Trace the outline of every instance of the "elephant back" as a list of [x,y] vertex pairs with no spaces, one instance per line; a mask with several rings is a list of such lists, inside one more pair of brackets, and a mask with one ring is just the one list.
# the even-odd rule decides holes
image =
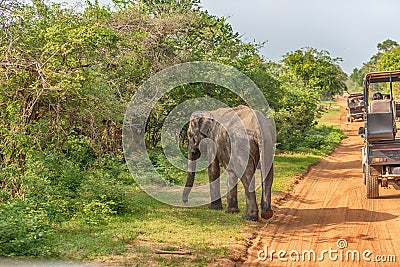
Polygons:
[[[267,118],[260,112],[243,105],[232,108],[221,108],[214,111],[213,115],[215,119],[219,124],[217,132],[227,138],[226,128],[228,129],[230,138],[233,142],[241,143],[237,146],[244,146],[240,151],[244,151],[248,149],[253,149],[249,147],[244,148],[246,142],[250,144],[254,143],[258,146],[259,158],[259,165],[263,178],[265,178],[271,168],[274,154],[275,134],[275,128],[272,120]],[[247,140],[243,142],[240,140]],[[240,160],[240,156],[239,158],[236,160]]]

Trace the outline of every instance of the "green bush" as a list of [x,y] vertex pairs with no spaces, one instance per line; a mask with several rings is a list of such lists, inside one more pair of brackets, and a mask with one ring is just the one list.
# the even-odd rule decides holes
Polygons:
[[[24,174],[20,178],[22,187],[21,188],[25,198],[33,202],[46,213],[49,224],[60,224],[69,220],[77,214],[84,215],[85,221],[91,224],[100,220],[93,219],[95,213],[102,213],[96,211],[96,207],[100,209],[100,204],[105,206],[101,210],[105,210],[109,208],[112,212],[120,214],[130,211],[129,198],[127,192],[129,186],[134,186],[133,179],[128,171],[124,162],[123,158],[115,158],[106,155],[95,160],[90,159],[91,163],[88,161],[83,162],[78,159],[81,152],[84,158],[88,151],[84,149],[69,149],[67,154],[49,151],[32,153],[27,157],[26,161]],[[2,199],[13,199],[8,190],[0,190]],[[5,174],[11,172],[4,169]]]
[[175,184],[182,185],[186,175],[186,172],[179,169],[170,163],[168,160],[165,156],[162,150],[157,149],[153,149],[149,154],[150,159],[159,174],[170,183]]
[[315,120],[319,117],[321,110],[319,105],[320,101],[320,97],[315,90],[302,87],[289,79],[282,84],[282,89],[285,93],[281,98],[279,102],[281,106],[275,111],[274,116],[277,132],[277,146],[279,149],[290,150],[296,147],[307,131],[315,126]]
[[36,153],[27,158],[26,163],[26,169],[22,178],[23,182],[23,187],[26,198],[36,203],[38,207],[43,208],[47,213],[48,218],[51,223],[61,223],[70,219],[73,215],[80,207],[76,205],[78,193],[82,182],[85,178],[86,174],[78,164],[68,159],[65,154],[52,152],[45,153]]
[[302,138],[298,140],[298,143],[296,147],[293,148],[296,150],[304,151],[312,150],[316,151],[321,154],[331,153],[334,149],[345,137],[344,133],[336,126],[330,126],[322,125],[320,126],[316,126],[308,130]]
[[111,201],[106,202],[97,200],[92,200],[91,202],[84,204],[82,211],[78,213],[78,217],[82,217],[80,218],[83,219],[85,223],[92,226],[105,225],[107,224],[110,218],[110,216],[116,213],[117,212],[113,211],[111,207],[115,204]]
[[71,133],[67,138],[62,147],[64,153],[68,159],[79,165],[84,168],[95,161],[97,157],[93,150],[90,146],[90,141],[88,137]]
[[79,191],[79,197],[80,201],[87,204],[96,201],[107,203],[110,209],[118,214],[129,212],[130,208],[129,202],[129,198],[126,187],[118,180],[102,169],[98,169],[87,175],[84,180]]
[[13,255],[26,256],[31,256],[44,255],[49,253],[49,248],[46,244],[47,239],[51,233],[45,210],[35,208],[35,204],[23,201],[13,201],[0,204],[0,255],[13,256]]
[[125,185],[136,185],[136,183],[129,171],[125,162],[125,159],[121,156],[118,157],[107,154],[106,154],[101,157],[97,158],[93,165],[91,167],[92,169],[101,170],[105,172],[111,177],[112,177]]

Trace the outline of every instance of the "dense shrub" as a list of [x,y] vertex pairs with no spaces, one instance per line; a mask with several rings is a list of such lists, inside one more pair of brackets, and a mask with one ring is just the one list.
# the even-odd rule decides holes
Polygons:
[[[178,63],[203,60],[231,65],[247,75],[257,84],[273,108],[278,132],[278,147],[285,149],[329,149],[338,142],[339,133],[332,129],[312,128],[319,113],[318,104],[326,82],[335,86],[336,75],[327,80],[327,70],[336,70],[335,60],[330,60],[329,55],[311,50],[300,53],[288,54],[282,64],[266,64],[259,53],[260,45],[242,41],[225,19],[213,16],[198,8],[197,1],[113,1],[121,3],[114,8],[100,7],[96,1],[87,1],[88,6],[79,11],[41,0],[30,1],[0,1],[0,118],[0,234],[0,255],[45,255],[48,248],[44,245],[52,227],[56,227],[76,218],[92,226],[106,224],[110,216],[142,210],[142,207],[131,207],[131,193],[137,186],[126,168],[121,149],[121,127],[126,106],[139,86],[156,72]],[[217,99],[231,106],[243,104],[243,99],[225,88],[210,84],[196,83],[175,88],[158,101],[146,123],[146,142],[152,150],[148,152],[156,170],[172,184],[183,184],[185,172],[173,166],[158,149],[160,145],[162,124],[171,110],[188,99],[207,97]],[[143,167],[136,175],[149,180],[155,178]],[[313,68],[304,69],[306,58]]]
[[49,253],[49,249],[46,244],[46,242],[51,232],[47,219],[46,213],[44,210],[36,208],[36,204],[25,201],[13,201],[11,202],[4,202],[0,204],[0,255],[5,255],[9,256],[18,255],[45,255]]
[[185,178],[186,174],[186,172],[181,170],[178,168],[172,165],[165,157],[162,150],[160,149],[153,149],[149,154],[150,159],[157,172],[165,178],[169,183],[174,184],[182,184]]
[[125,213],[129,211],[129,197],[127,193],[126,187],[118,180],[105,171],[100,169],[96,170],[93,170],[92,173],[88,173],[81,185],[80,189],[78,193],[79,199],[85,206],[96,201],[106,203],[109,208],[113,211],[119,214]]
[[83,221],[89,225],[94,226],[103,225],[107,224],[109,220],[111,215],[115,214],[116,212],[111,208],[115,203],[111,201],[97,200],[92,200],[91,202],[87,203],[84,204],[82,209],[77,215],[78,218],[83,219]]
[[313,150],[320,154],[331,153],[334,149],[345,137],[343,133],[338,127],[334,126],[318,125],[306,131],[304,135],[300,137],[296,145],[293,144],[291,148],[292,150],[308,151]]
[[277,147],[281,149],[291,149],[300,143],[307,130],[311,129],[316,124],[315,120],[320,114],[321,110],[319,106],[320,101],[320,97],[315,91],[303,89],[297,85],[297,86],[289,83],[285,89],[286,94],[281,99],[281,108],[275,112],[274,116],[277,132]]

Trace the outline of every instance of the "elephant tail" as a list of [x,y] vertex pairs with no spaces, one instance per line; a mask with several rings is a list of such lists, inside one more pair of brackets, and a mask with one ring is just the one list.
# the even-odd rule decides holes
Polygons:
[[268,119],[260,112],[256,111],[257,119],[259,126],[258,138],[257,138],[259,149],[260,155],[259,166],[261,173],[262,181],[264,181],[267,177],[273,164],[273,160],[275,152],[275,143],[276,139],[275,132],[275,127],[272,119]]

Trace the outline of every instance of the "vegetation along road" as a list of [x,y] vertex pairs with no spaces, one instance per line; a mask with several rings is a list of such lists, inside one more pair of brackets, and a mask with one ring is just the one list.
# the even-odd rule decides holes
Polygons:
[[400,193],[393,188],[381,190],[381,197],[377,199],[367,199],[365,195],[365,187],[362,180],[361,163],[361,149],[363,140],[357,134],[358,127],[362,126],[362,122],[347,123],[344,113],[336,122],[348,136],[332,154],[323,158],[319,164],[312,168],[304,178],[294,189],[290,195],[275,208],[276,214],[266,225],[261,228],[248,250],[247,257],[243,265],[248,266],[268,263],[268,266],[300,266],[317,264],[323,266],[396,266],[400,260],[399,249],[400,241],[397,237],[400,233],[398,226],[400,218]]
[[[360,256],[361,266],[367,265],[366,260],[400,261],[400,254],[397,250],[399,192],[384,189],[379,200],[366,200],[361,175],[360,151],[362,140],[356,134],[361,122],[346,124],[346,117],[337,109],[331,109],[321,118],[327,122],[335,119],[336,127],[320,120],[327,102],[345,92],[361,92],[364,74],[374,71],[400,69],[400,46],[397,41],[388,39],[378,44],[376,54],[349,75],[340,68],[341,58],[331,56],[330,52],[308,46],[286,52],[279,61],[268,61],[261,53],[264,43],[244,41],[241,33],[235,32],[227,18],[215,16],[203,9],[201,0],[117,0],[105,7],[96,1],[77,1],[77,5],[60,4],[42,0],[0,0],[0,266],[12,261],[49,259],[64,262],[68,261],[107,266],[210,266],[255,265],[265,263],[280,266],[293,262],[288,258],[299,259],[293,265],[318,265],[302,261],[304,249],[310,259],[325,257],[318,263],[336,267],[335,257]],[[255,222],[241,219],[246,207],[244,188],[239,184],[238,205],[241,212],[232,214],[202,206],[193,208],[167,205],[147,195],[138,184],[139,179],[153,180],[155,176],[144,167],[131,174],[127,169],[122,146],[122,130],[125,112],[132,98],[148,80],[164,70],[182,63],[204,61],[233,67],[251,79],[268,102],[274,117],[276,128],[277,154],[274,159],[274,181],[272,186],[275,214],[272,219]],[[183,168],[176,168],[165,155],[162,134],[165,124],[178,106],[194,99],[209,99],[233,107],[244,104],[245,87],[240,95],[216,84],[195,82],[176,87],[162,96],[150,112],[142,130],[151,166],[170,184],[184,187],[187,175],[186,160]],[[188,154],[187,123],[180,132],[179,145],[184,158]],[[197,172],[194,186],[208,184],[207,170]],[[321,160],[319,164],[293,187],[293,179]],[[344,136],[339,127],[349,136],[334,153],[322,159],[339,145]],[[392,91],[396,97],[400,95],[400,88],[395,86]],[[259,201],[262,192],[257,191]]]

